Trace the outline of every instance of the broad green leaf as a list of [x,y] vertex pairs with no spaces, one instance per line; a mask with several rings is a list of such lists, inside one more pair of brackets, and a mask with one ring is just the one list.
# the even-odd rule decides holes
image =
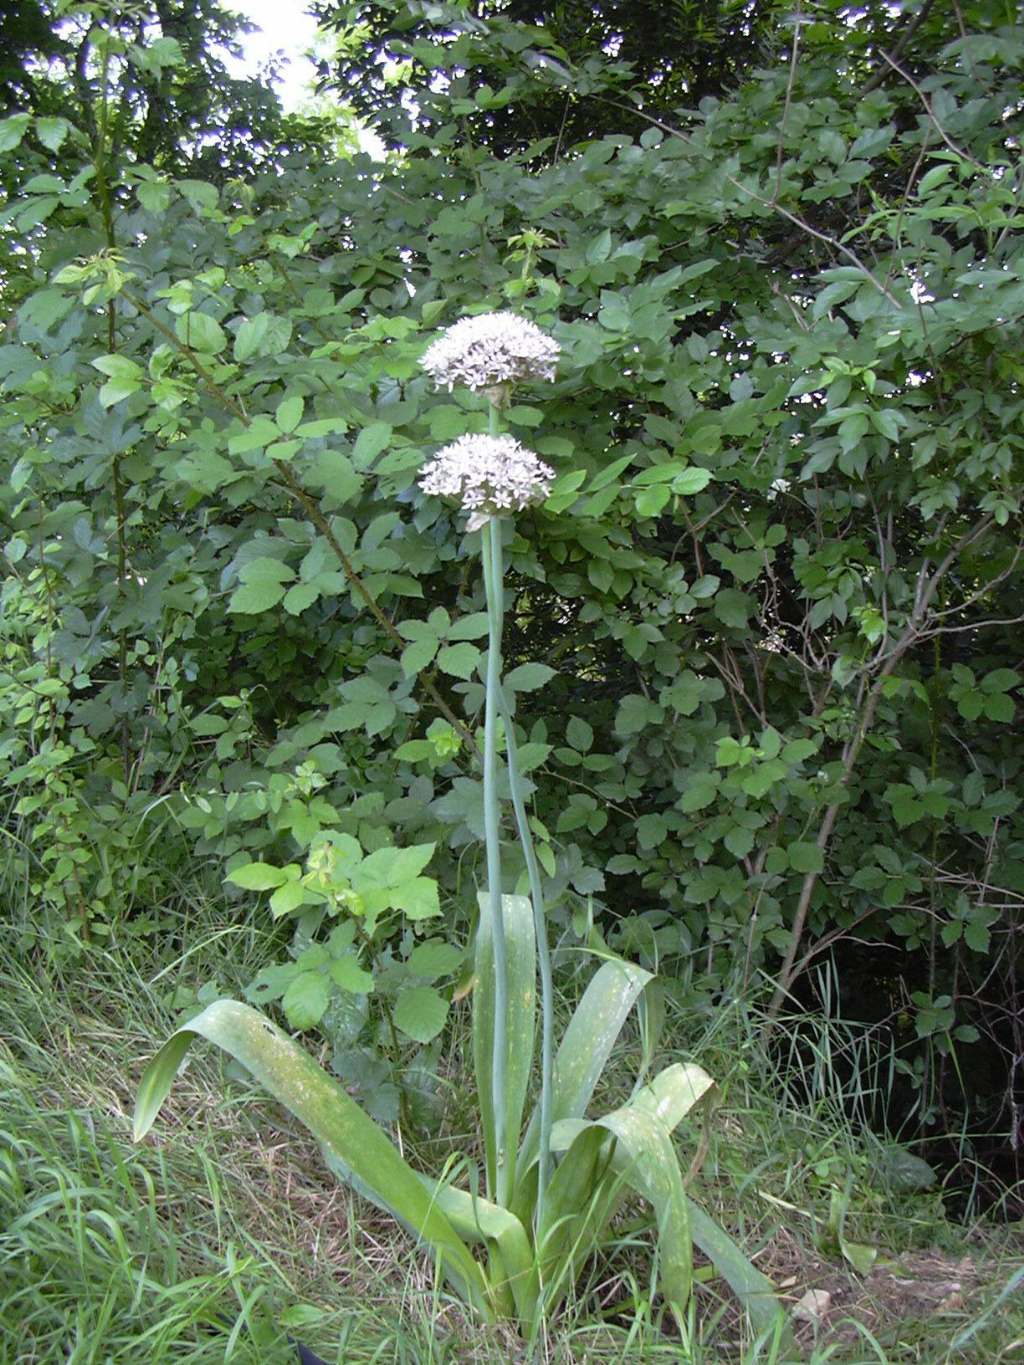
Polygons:
[[394,1022],[398,1029],[409,1037],[421,1043],[428,1043],[443,1030],[448,1014],[449,1002],[432,986],[417,986],[404,989],[399,993],[394,1008]]
[[488,617],[486,612],[478,612],[468,614],[457,619],[451,626],[446,634],[446,638],[451,641],[470,640],[477,639],[487,634],[488,628]]
[[543,1223],[538,1232],[537,1247],[546,1313],[553,1313],[572,1284],[578,1270],[594,1251],[618,1200],[619,1186],[605,1178],[610,1170],[613,1140],[608,1133],[584,1120],[570,1120],[560,1124],[552,1136],[552,1149],[564,1152],[553,1172],[546,1194]]
[[[527,896],[503,895],[501,901],[505,930],[508,983],[506,1078],[506,1131],[503,1137],[507,1166],[501,1185],[513,1186],[523,1111],[532,1067],[536,1019],[536,946],[532,905]],[[484,1140],[488,1191],[497,1189],[497,1153],[499,1144],[493,1107],[493,1059],[495,1015],[493,946],[489,896],[480,892],[475,959],[476,984],[473,995],[473,1055]]]
[[[554,1061],[553,1073],[552,1122],[582,1117],[606,1065],[624,1023],[643,990],[654,977],[642,968],[618,959],[604,961],[592,978],[565,1032]],[[519,1175],[513,1208],[519,1210],[526,1177],[538,1154],[539,1128],[539,1110],[535,1108],[523,1140],[518,1165]]]
[[385,887],[396,887],[419,876],[434,855],[437,844],[430,842],[401,848],[390,846],[375,850],[364,859],[358,870],[359,888],[374,886]]
[[359,1107],[338,1083],[324,1073],[302,1048],[256,1010],[233,1000],[217,1001],[176,1032],[149,1064],[140,1085],[135,1114],[134,1135],[138,1142],[151,1128],[193,1037],[203,1037],[221,1047],[245,1067],[270,1094],[293,1113],[321,1145],[333,1168],[342,1170],[436,1251],[443,1268],[470,1303],[488,1320],[494,1316],[484,1274],[432,1195],[398,1153],[388,1137]]
[[587,753],[593,745],[594,734],[591,726],[577,716],[571,716],[566,731],[566,739],[569,745],[581,753]]
[[687,1198],[689,1224],[693,1241],[713,1263],[716,1270],[727,1282],[740,1301],[756,1334],[780,1332],[784,1347],[790,1340],[790,1333],[783,1309],[768,1278],[753,1266],[749,1259],[726,1232],[720,1228],[694,1200]]
[[556,670],[547,665],[536,663],[527,663],[512,669],[503,680],[504,687],[510,692],[526,692],[536,690],[544,686],[555,676]]
[[274,917],[278,918],[293,912],[302,906],[313,902],[317,898],[297,879],[286,882],[275,890],[269,901],[269,906]]
[[438,639],[428,636],[421,639],[415,640],[404,649],[401,656],[401,664],[404,675],[408,678],[413,677],[432,662],[438,649]]
[[281,561],[270,557],[257,557],[243,565],[239,572],[243,584],[235,591],[228,605],[228,611],[253,614],[267,610],[281,601],[285,594],[285,584],[295,577],[293,570]]
[[713,1079],[698,1065],[691,1063],[675,1063],[665,1068],[629,1101],[629,1107],[652,1115],[671,1132],[704,1097],[714,1085]]
[[276,425],[270,418],[264,415],[256,415],[243,430],[230,437],[228,445],[231,454],[243,454],[255,449],[261,449],[276,441],[280,434]]
[[18,147],[32,119],[29,114],[21,113],[12,116],[0,121],[0,152],[10,151]]
[[290,983],[282,999],[281,1004],[291,1028],[302,1031],[318,1024],[326,1011],[330,996],[330,984],[326,975],[320,970],[301,971]]
[[352,994],[364,995],[374,990],[373,975],[361,967],[353,956],[348,955],[333,960],[328,967],[328,972],[332,980],[342,989]]
[[454,945],[435,939],[418,944],[408,957],[407,964],[410,972],[429,981],[455,972],[462,964],[464,957],[463,951]]
[[467,680],[473,677],[482,653],[475,645],[464,643],[442,647],[439,651],[437,657],[438,666],[444,673]]
[[394,908],[401,910],[409,920],[417,921],[435,916],[440,913],[440,907],[437,882],[429,877],[417,877],[402,883],[390,892],[389,899]]
[[358,469],[366,469],[377,456],[389,446],[394,431],[389,423],[377,420],[361,430],[356,440],[352,456],[353,462]]
[[175,331],[180,341],[194,351],[205,354],[218,354],[227,346],[227,337],[223,329],[217,321],[206,313],[190,311],[178,317],[175,323]]
[[507,1278],[508,1289],[521,1324],[532,1324],[536,1318],[539,1286],[536,1265],[532,1247],[521,1222],[508,1210],[481,1197],[442,1181],[435,1181],[426,1176],[420,1177],[431,1192],[439,1209],[447,1216],[457,1233],[471,1244],[481,1241],[498,1250]]
[[198,212],[202,210],[209,212],[217,209],[219,198],[219,193],[216,186],[204,181],[193,179],[181,179],[175,181],[176,186],[183,196],[187,199],[194,210]]
[[321,487],[334,505],[341,506],[356,497],[362,487],[363,477],[355,471],[348,456],[336,451],[321,451],[316,456],[311,466],[309,479]]
[[289,318],[263,311],[250,318],[244,319],[236,332],[233,347],[234,360],[243,363],[254,358],[277,355],[286,350],[291,339],[292,324]]
[[275,411],[275,421],[280,431],[287,434],[293,432],[301,421],[304,407],[304,398],[300,395],[293,395],[286,398],[279,403]]
[[670,1306],[682,1333],[686,1331],[686,1308],[692,1288],[692,1240],[688,1205],[677,1155],[668,1129],[649,1111],[629,1105],[598,1120],[599,1126],[612,1133],[617,1140],[612,1159],[612,1171],[651,1204],[657,1227],[659,1289]]
[[298,583],[287,590],[282,601],[283,608],[291,615],[299,615],[315,602],[320,595],[320,590],[316,583]]
[[58,116],[48,117],[42,116],[36,118],[35,124],[36,134],[42,144],[51,152],[58,152],[71,129],[70,123],[64,118]]
[[239,867],[228,874],[225,880],[246,890],[262,891],[280,887],[290,879],[285,869],[261,862],[252,862]]
[[789,844],[787,849],[790,865],[795,871],[802,873],[821,873],[824,869],[824,855],[822,850],[817,844],[803,841],[796,841]]

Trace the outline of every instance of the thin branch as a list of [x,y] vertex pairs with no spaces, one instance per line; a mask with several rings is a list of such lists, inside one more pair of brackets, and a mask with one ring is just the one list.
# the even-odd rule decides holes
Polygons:
[[[905,28],[893,50],[892,58],[898,59],[902,54],[917,31],[925,21],[933,5],[934,0],[926,0],[912,21]],[[889,72],[884,66],[877,69],[861,89],[861,97],[866,96],[879,86],[885,79]],[[886,54],[882,53],[883,58],[892,65],[892,61]]]

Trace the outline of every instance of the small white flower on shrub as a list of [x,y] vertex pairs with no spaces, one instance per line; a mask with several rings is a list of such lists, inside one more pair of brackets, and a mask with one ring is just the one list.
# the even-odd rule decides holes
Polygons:
[[533,323],[510,312],[503,311],[464,318],[449,328],[426,350],[421,362],[436,384],[451,391],[457,383],[478,390],[537,380],[553,381],[560,348],[557,342]]
[[468,434],[445,446],[421,469],[420,486],[425,493],[456,499],[470,515],[467,531],[479,530],[489,517],[506,512],[514,512],[543,501],[549,494],[555,471],[512,437]]

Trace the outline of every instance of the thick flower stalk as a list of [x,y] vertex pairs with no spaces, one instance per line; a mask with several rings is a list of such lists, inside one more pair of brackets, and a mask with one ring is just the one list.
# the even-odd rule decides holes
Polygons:
[[474,390],[484,390],[524,382],[553,380],[560,349],[558,343],[530,321],[510,312],[504,311],[467,317],[455,324],[430,346],[420,362],[437,385],[450,391],[458,384]]
[[554,379],[560,349],[556,341],[531,322],[507,311],[465,318],[446,331],[425,353],[421,363],[438,386],[452,390],[458,383],[485,394],[489,402],[489,435],[467,434],[443,448],[421,471],[420,485],[424,492],[453,499],[470,514],[466,530],[482,532],[481,547],[489,622],[484,745],[484,815],[489,907],[494,957],[493,1108],[495,1127],[496,1194],[500,1204],[508,1196],[511,1171],[506,1152],[505,1087],[507,1036],[507,966],[501,893],[500,806],[497,791],[497,731],[499,716],[505,727],[506,753],[516,824],[528,871],[541,985],[542,1023],[541,1089],[536,1214],[537,1229],[543,1225],[545,1194],[549,1176],[553,1050],[553,987],[540,875],[527,816],[515,742],[513,718],[501,684],[501,643],[504,607],[501,518],[546,500],[556,472],[512,437],[500,433],[500,414],[517,382]]
[[421,470],[420,485],[424,492],[454,499],[470,514],[467,530],[480,530],[489,518],[508,512],[514,512],[544,501],[548,495],[555,475],[553,470],[511,436],[466,435],[446,446]]

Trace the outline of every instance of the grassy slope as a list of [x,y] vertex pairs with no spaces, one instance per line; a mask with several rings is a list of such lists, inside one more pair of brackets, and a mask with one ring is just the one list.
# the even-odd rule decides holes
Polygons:
[[[0,1362],[175,1362],[292,1362],[291,1333],[331,1361],[515,1361],[517,1346],[505,1333],[478,1330],[434,1287],[431,1268],[385,1220],[330,1182],[313,1147],[282,1113],[238,1081],[226,1086],[219,1061],[201,1053],[179,1081],[151,1141],[132,1147],[129,1117],[141,1063],[174,1022],[170,999],[215,977],[226,994],[251,977],[262,951],[258,934],[241,925],[225,935],[209,907],[188,928],[189,955],[154,961],[151,940],[95,953],[86,964],[58,974],[9,954],[0,967]],[[699,1123],[682,1139],[703,1158],[692,1188],[735,1231],[793,1303],[814,1287],[832,1296],[825,1320],[799,1328],[806,1359],[844,1361],[1014,1360],[1024,1353],[1024,1312],[1012,1293],[995,1302],[1020,1265],[1023,1245],[1015,1235],[946,1224],[937,1195],[895,1197],[875,1180],[878,1152],[856,1142],[837,1114],[827,1067],[807,1067],[801,1092],[787,1098],[767,1067],[753,1019],[724,1010],[703,1025],[698,1043],[690,1021],[676,1021],[671,1037],[689,1036],[698,1059],[722,1080],[721,1101],[703,1132]],[[730,1307],[708,1286],[695,1304],[690,1342],[669,1341],[658,1330],[642,1233],[623,1224],[617,1249],[592,1274],[541,1350],[546,1360],[567,1362],[776,1360],[770,1344],[748,1343]],[[878,1260],[867,1278],[851,1274],[828,1227],[830,1207],[843,1216],[842,1238],[879,1248]],[[957,1332],[970,1334],[961,1352],[948,1351]]]

